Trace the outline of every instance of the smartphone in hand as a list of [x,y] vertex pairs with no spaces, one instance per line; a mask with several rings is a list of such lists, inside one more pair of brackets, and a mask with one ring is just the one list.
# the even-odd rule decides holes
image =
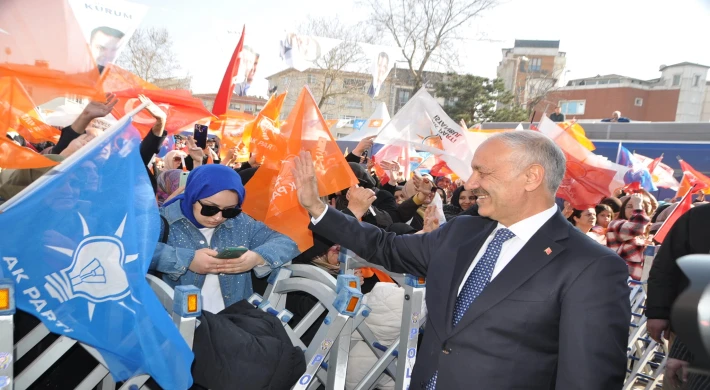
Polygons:
[[231,247],[221,250],[215,258],[222,259],[231,259],[238,258],[248,251],[248,249],[244,247],[240,246],[241,247]]
[[180,176],[179,187],[185,187],[186,185],[187,179],[189,175],[190,172],[188,171],[183,171]]
[[195,124],[194,131],[194,138],[197,146],[201,149],[205,149],[207,145],[206,146],[208,135],[208,126],[199,124]]

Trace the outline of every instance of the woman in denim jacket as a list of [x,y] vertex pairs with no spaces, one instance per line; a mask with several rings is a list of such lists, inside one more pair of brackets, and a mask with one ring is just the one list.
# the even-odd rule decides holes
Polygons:
[[[194,285],[202,290],[204,310],[216,313],[241,300],[246,299],[253,293],[250,271],[253,269],[257,276],[262,277],[283,265],[299,254],[297,246],[290,238],[272,230],[260,222],[241,212],[241,206],[245,197],[245,191],[239,175],[230,167],[219,165],[204,165],[193,170],[188,177],[184,193],[165,203],[160,211],[170,227],[167,243],[158,243],[150,269],[164,273],[163,279],[172,286],[181,285]],[[250,249],[238,259],[216,259],[218,252],[226,248],[241,246]]]

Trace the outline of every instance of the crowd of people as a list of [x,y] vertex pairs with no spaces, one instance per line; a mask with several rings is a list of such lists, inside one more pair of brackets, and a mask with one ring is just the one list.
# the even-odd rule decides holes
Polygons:
[[[366,154],[373,146],[373,138],[365,138],[345,157],[359,184],[321,199],[313,188],[314,175],[308,154],[299,157],[295,174],[301,204],[311,214],[314,245],[301,253],[293,240],[245,214],[240,208],[248,195],[244,187],[260,167],[256,159],[238,163],[235,149],[220,152],[219,139],[210,138],[205,148],[198,147],[191,136],[175,136],[175,147],[161,158],[156,157],[166,137],[166,114],[151,102],[146,109],[157,121],[141,143],[141,155],[161,212],[161,235],[149,270],[171,285],[194,285],[202,290],[206,324],[229,341],[244,311],[243,300],[266,289],[266,275],[288,263],[312,264],[336,275],[341,245],[392,271],[427,277],[428,331],[424,337],[412,380],[413,389],[460,389],[477,382],[483,388],[620,389],[625,377],[629,313],[627,278],[649,282],[649,330],[653,339],[670,338],[670,305],[688,283],[674,261],[686,253],[710,253],[702,224],[710,207],[699,197],[696,208],[679,219],[653,264],[645,264],[645,248],[657,245],[653,236],[678,203],[658,200],[648,191],[618,192],[591,208],[576,209],[554,197],[565,168],[565,155],[549,138],[536,132],[523,131],[495,134],[475,151],[472,178],[456,179],[424,173],[405,178],[396,162],[380,162],[397,180],[383,184]],[[263,353],[244,343],[225,341],[231,348],[245,347],[241,356],[229,355],[233,370],[227,378],[208,364],[206,356],[225,350],[196,333],[194,376],[196,384],[208,388],[225,388],[235,377],[256,387],[289,388],[306,368],[302,355],[282,333],[270,338],[279,354]],[[7,136],[16,143],[60,161],[87,145],[99,134],[86,130],[91,120],[109,115],[117,100],[110,93],[104,101],[91,101],[71,126],[63,128],[58,143],[31,144],[19,136]],[[0,170],[0,202],[8,200],[50,169]],[[359,270],[363,293],[372,293],[373,302],[397,295],[387,275],[373,268]],[[293,294],[286,307],[294,313],[294,325],[318,302],[306,294]],[[681,341],[675,340],[669,378],[679,376],[692,357]],[[218,248],[245,247],[245,254],[231,259],[218,258]],[[398,324],[402,314],[377,312],[387,320]],[[255,359],[272,369],[261,372],[248,368]],[[316,335],[313,328],[301,338],[306,344]],[[255,331],[245,337],[266,340]],[[690,379],[694,386],[702,386],[702,380]],[[180,183],[184,172],[189,172],[186,183]],[[348,383],[358,383],[349,371]],[[381,388],[392,386],[383,380]]]

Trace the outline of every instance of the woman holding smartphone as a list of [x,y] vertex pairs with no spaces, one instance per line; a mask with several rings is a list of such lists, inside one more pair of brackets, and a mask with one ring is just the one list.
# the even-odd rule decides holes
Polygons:
[[[161,237],[168,231],[166,242],[158,243],[150,268],[163,274],[163,279],[173,287],[177,285],[195,285],[203,291],[203,310],[216,313],[233,304],[250,296],[253,292],[250,271],[254,271],[260,278],[286,263],[299,254],[297,246],[290,238],[272,230],[262,223],[241,212],[241,207],[246,194],[240,177],[233,169],[222,165],[211,164],[197,167],[189,175],[184,193],[166,202],[160,210],[164,219]],[[222,259],[216,257],[221,253],[229,253],[239,257]],[[247,249],[234,250],[240,247]]]

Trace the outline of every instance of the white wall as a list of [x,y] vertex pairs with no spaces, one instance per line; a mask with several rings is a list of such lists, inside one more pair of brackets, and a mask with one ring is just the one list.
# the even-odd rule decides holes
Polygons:
[[500,78],[504,81],[505,89],[508,91],[512,91],[518,62],[515,58],[510,57],[508,58],[504,58],[502,62],[497,69],[497,77]]
[[560,50],[556,48],[531,48],[519,47],[517,48],[513,48],[513,54],[519,56],[557,56]]
[[[679,99],[676,114],[676,122],[700,122],[705,100],[706,92],[706,84],[708,68],[692,65],[684,65],[666,68],[662,71],[663,85],[670,88],[677,88],[672,85],[673,79],[676,74],[681,76]],[[694,76],[699,74],[700,78],[698,86],[693,86]]]
[[706,84],[705,91],[705,95],[703,109],[701,116],[701,120],[702,122],[706,122],[710,121],[710,85]]

